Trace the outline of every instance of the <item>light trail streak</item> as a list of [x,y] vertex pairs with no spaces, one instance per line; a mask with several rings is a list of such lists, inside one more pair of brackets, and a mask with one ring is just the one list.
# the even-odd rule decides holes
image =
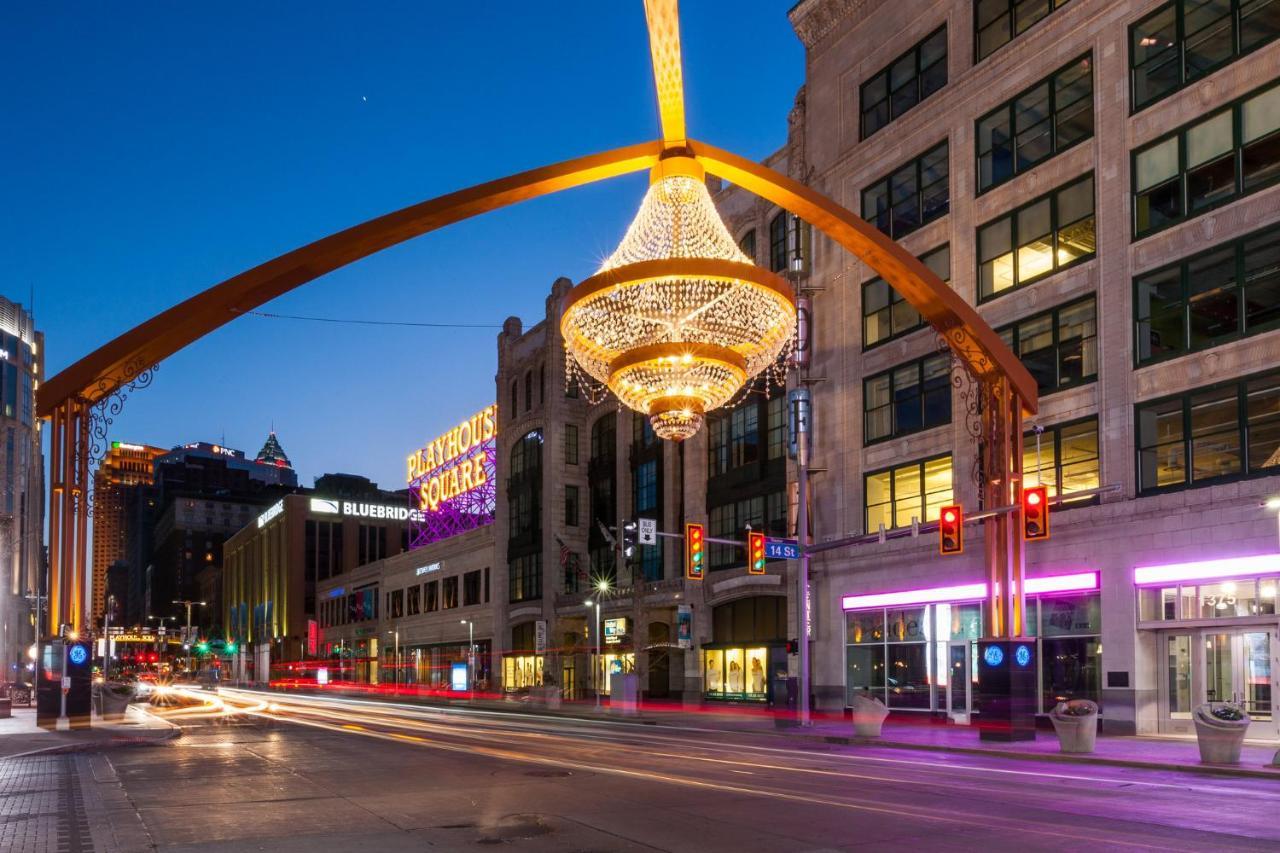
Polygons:
[[[795,794],[779,790],[753,787],[654,771],[599,764],[560,757],[548,757],[514,749],[470,744],[455,744],[393,732],[385,732],[340,720],[352,719],[349,713],[332,708],[315,707],[320,703],[309,702],[310,707],[297,709],[304,713],[335,720],[331,722],[295,716],[285,717],[286,721],[337,733],[354,733],[391,742],[413,741],[425,748],[471,755],[479,754],[490,758],[598,773],[658,783],[672,784],[726,793],[743,794],[793,802],[822,805],[847,810],[912,817],[925,820],[991,829],[1001,829],[1062,839],[1060,831],[1043,829],[1036,823],[986,815],[975,817],[947,810],[914,807],[897,804],[881,805],[851,801],[813,794]],[[391,717],[376,724],[435,732],[463,740],[492,740],[492,738],[416,720]],[[1073,831],[1073,841],[1089,841],[1149,850],[1153,845],[1112,836],[1094,836]],[[903,781],[841,773],[837,771],[814,771],[819,775],[840,776],[877,781]],[[795,768],[742,762],[744,766],[783,771]],[[264,718],[275,719],[271,714],[258,712]],[[736,762],[717,759],[716,763],[731,764]],[[652,758],[654,753],[644,752],[641,757]],[[672,755],[676,758],[689,758],[683,755]]]
[[[703,742],[693,747],[704,751],[739,752],[743,750],[784,756],[788,762],[834,759],[851,763],[864,762],[904,766],[947,776],[934,782],[922,780],[915,784],[954,788],[956,772],[1036,778],[1056,782],[1064,780],[1116,787],[1187,790],[1236,796],[1245,793],[1272,800],[1266,792],[1224,785],[1160,782],[1115,777],[989,767],[952,762],[861,755],[833,751],[817,755],[790,749],[741,743],[711,744]],[[338,713],[338,706],[351,705],[367,707],[381,718],[406,722],[387,709],[393,708],[414,717],[429,717],[433,722],[421,721],[422,730],[462,738],[504,742],[514,735],[545,740],[570,739],[569,734],[553,735],[531,730],[537,722],[513,719],[514,715],[471,709],[444,709],[339,697],[288,696],[288,703],[306,706],[308,711]],[[600,726],[622,726],[644,730],[628,732],[631,738],[668,746],[678,739],[654,731],[654,726],[621,721],[568,718],[545,715],[529,715],[573,732],[572,740],[591,739],[616,750],[623,748],[609,732],[600,731]],[[503,738],[484,737],[479,732],[466,732],[444,722],[452,714],[465,717],[484,716],[485,730]],[[847,774],[847,778],[885,782],[902,782],[900,776]],[[743,766],[772,769],[782,772],[803,772],[795,765],[757,764],[741,762]],[[724,731],[696,727],[662,726],[674,732],[715,732],[723,737]],[[695,756],[681,753],[670,757],[697,760]],[[579,723],[596,731],[575,730],[574,725]],[[246,694],[261,695],[256,691],[238,691]],[[580,743],[570,743],[571,748],[580,749]]]

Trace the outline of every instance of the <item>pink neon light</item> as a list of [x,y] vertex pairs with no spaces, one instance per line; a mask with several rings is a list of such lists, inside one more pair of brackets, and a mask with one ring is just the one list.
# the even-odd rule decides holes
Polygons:
[[1172,583],[1182,581],[1220,578],[1256,574],[1280,573],[1280,555],[1274,554],[1257,555],[1164,565],[1139,567],[1135,569],[1135,583],[1139,585],[1150,585]]
[[[842,597],[842,609],[849,610],[916,604],[980,600],[987,598],[987,585],[983,583],[961,585],[862,595],[850,595]],[[1093,590],[1099,587],[1098,573],[1093,571],[1039,578],[1030,578],[1026,580],[1028,594],[1047,594],[1060,592]]]

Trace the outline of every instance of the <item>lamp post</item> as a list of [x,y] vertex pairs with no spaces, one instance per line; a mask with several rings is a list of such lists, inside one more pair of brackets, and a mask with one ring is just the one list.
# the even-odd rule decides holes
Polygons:
[[109,675],[110,662],[112,657],[112,646],[110,634],[110,623],[111,613],[114,607],[116,597],[112,594],[108,594],[106,598],[106,605],[104,608],[104,614],[103,635],[104,639],[103,652],[103,678],[107,679]]
[[473,620],[463,619],[459,623],[468,625],[467,671],[467,683],[469,691],[473,689],[474,681],[474,658],[475,654],[474,643],[474,624]]
[[[601,704],[601,687],[603,663],[601,651],[601,606],[603,597],[609,592],[610,586],[607,579],[600,579],[595,585],[597,595],[594,601],[595,615],[595,664],[593,668],[593,685],[595,689],[595,704],[598,709]],[[583,603],[588,607],[593,607],[593,600],[588,600]]]
[[186,620],[183,638],[184,649],[188,651],[187,658],[187,670],[190,671],[191,667],[191,661],[190,648],[192,644],[191,631],[191,618],[193,606],[206,606],[206,601],[197,601],[186,599],[180,600],[172,600],[173,604],[186,606]]

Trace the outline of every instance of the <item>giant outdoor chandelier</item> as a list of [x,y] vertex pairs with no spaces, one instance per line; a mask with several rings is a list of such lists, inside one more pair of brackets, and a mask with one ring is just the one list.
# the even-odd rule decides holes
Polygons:
[[715,208],[706,187],[704,166],[689,151],[685,129],[677,12],[674,0],[646,0],[645,5],[663,133],[663,150],[650,173],[650,188],[620,245],[594,275],[579,284],[566,296],[561,323],[568,372],[578,369],[609,388],[623,404],[647,415],[658,437],[680,441],[698,432],[706,413],[729,402],[751,380],[775,363],[793,338],[797,318],[793,290],[785,280],[758,267],[738,249]]
[[595,274],[569,292],[560,324],[569,358],[594,379],[607,385],[624,405],[648,415],[656,435],[681,441],[699,430],[705,413],[725,404],[754,377],[775,362],[794,334],[796,314],[792,289],[786,281],[758,267],[738,249],[719,216],[707,191],[703,167],[680,149],[669,149],[652,169],[650,188],[620,245]]

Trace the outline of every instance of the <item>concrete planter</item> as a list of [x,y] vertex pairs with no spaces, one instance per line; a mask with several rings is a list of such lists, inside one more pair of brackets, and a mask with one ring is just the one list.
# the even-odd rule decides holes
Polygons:
[[1098,714],[1098,706],[1090,700],[1070,700],[1058,704],[1050,713],[1050,718],[1059,739],[1061,752],[1077,754],[1090,753],[1094,751],[1096,742]]
[[[1193,715],[1202,764],[1238,764],[1245,736],[1251,721],[1248,715],[1237,706],[1221,702],[1211,702],[1195,707]],[[1241,720],[1225,720],[1213,715],[1214,710],[1229,708],[1240,713]]]
[[867,693],[854,694],[851,702],[852,716],[854,727],[854,735],[861,737],[880,737],[883,723],[889,712],[885,705],[877,698]]

